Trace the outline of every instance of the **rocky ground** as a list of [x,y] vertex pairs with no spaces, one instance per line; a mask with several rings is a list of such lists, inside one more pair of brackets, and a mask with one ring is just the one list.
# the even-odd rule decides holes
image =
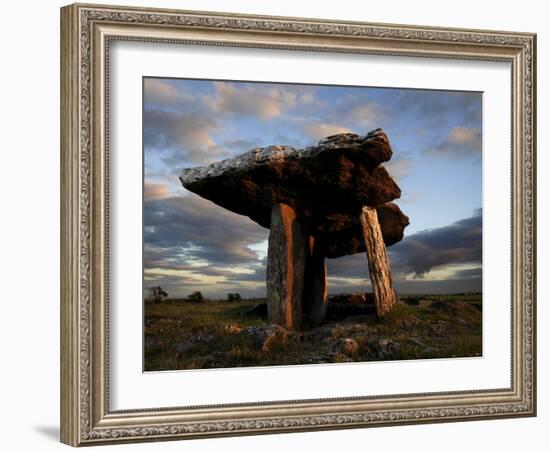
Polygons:
[[145,371],[324,363],[482,356],[482,303],[480,294],[449,296],[404,296],[394,311],[380,320],[375,314],[371,296],[363,294],[331,296],[325,323],[312,329],[299,331],[288,331],[281,327],[266,323],[267,308],[263,299],[235,302],[206,300],[201,303],[188,303],[184,301],[165,302],[161,304],[146,304],[144,321],[145,345]]

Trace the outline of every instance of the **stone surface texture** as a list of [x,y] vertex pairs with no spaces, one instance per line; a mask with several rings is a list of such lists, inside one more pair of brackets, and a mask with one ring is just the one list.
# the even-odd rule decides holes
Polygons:
[[386,247],[383,242],[381,231],[376,209],[368,206],[362,208],[361,219],[368,263],[369,274],[372,286],[377,315],[381,317],[391,310],[395,304],[397,300],[396,294],[393,288],[391,272],[387,255]]
[[304,284],[305,278],[306,250],[306,241],[294,211],[289,205],[279,204],[273,207],[271,223],[271,231],[269,237],[269,248],[267,264],[267,294],[268,316],[269,322],[281,325],[288,329],[300,329],[302,325]]
[[392,201],[401,195],[400,188],[381,164],[391,159],[392,151],[388,138],[383,130],[376,129],[363,136],[350,133],[339,134],[322,139],[317,145],[300,150],[286,146],[272,146],[255,149],[234,157],[202,167],[185,169],[181,172],[180,179],[185,188],[231,211],[249,217],[263,227],[271,228],[271,214],[273,206],[280,203],[287,204],[293,208],[302,227],[304,234],[314,236],[325,257],[333,258],[364,251],[359,220],[360,209],[365,205],[379,208],[383,235],[386,246],[402,240],[404,228],[408,225],[408,219]]

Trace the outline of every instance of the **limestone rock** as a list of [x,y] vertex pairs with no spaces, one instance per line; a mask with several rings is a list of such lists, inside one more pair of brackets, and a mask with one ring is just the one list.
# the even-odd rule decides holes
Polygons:
[[383,241],[381,229],[378,219],[377,212],[375,208],[364,206],[362,210],[361,220],[367,255],[369,270],[369,274],[373,291],[374,299],[378,316],[381,317],[391,310],[397,301],[397,297],[392,285],[392,278],[386,248]]
[[356,355],[359,349],[358,343],[353,339],[349,338],[346,338],[341,340],[340,345],[340,349],[343,354],[350,357]]
[[362,251],[361,229],[358,220],[360,210],[365,205],[383,209],[379,213],[385,244],[390,245],[402,239],[404,227],[408,225],[408,219],[395,204],[388,203],[402,195],[399,187],[381,164],[391,158],[392,150],[387,136],[383,130],[377,129],[363,136],[347,133],[331,136],[321,140],[318,145],[301,150],[285,146],[273,146],[255,149],[232,158],[201,167],[185,169],[181,172],[180,179],[185,188],[229,210],[249,217],[263,227],[270,228],[272,207],[277,204],[288,204],[296,213],[304,234],[315,237],[324,250],[327,257],[337,257]]
[[383,338],[378,340],[378,350],[377,354],[379,359],[391,358],[394,357],[394,352],[399,351],[401,347],[399,343],[387,338]]
[[290,332],[278,324],[272,324],[270,325],[265,325],[245,328],[242,332],[251,337],[252,337],[257,346],[264,352],[270,352],[275,345],[286,345],[288,342]]
[[199,334],[194,336],[189,337],[186,341],[174,344],[173,347],[173,351],[177,353],[185,353],[212,342],[218,338],[212,334]]
[[230,334],[236,334],[241,332],[242,330],[238,325],[232,324],[226,324],[223,329],[224,329],[224,332]]
[[288,329],[300,329],[302,324],[304,281],[306,258],[306,245],[304,236],[294,211],[289,205],[279,204],[273,207],[271,223],[271,231],[269,237],[269,249],[267,265],[267,294],[268,318],[270,322],[283,326]]

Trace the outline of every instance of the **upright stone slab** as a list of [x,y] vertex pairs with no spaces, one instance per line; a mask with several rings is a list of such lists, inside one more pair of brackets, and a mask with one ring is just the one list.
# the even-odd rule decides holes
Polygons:
[[327,269],[324,256],[320,253],[315,237],[309,236],[306,248],[306,259],[304,289],[304,302],[303,307],[305,320],[309,326],[314,327],[318,325],[324,320],[328,298]]
[[383,238],[376,208],[365,206],[361,209],[360,218],[365,244],[369,271],[377,314],[380,317],[391,311],[397,300],[395,292],[392,285],[392,278],[385,244]]
[[285,204],[275,204],[272,209],[268,250],[267,273],[267,294],[268,316],[269,322],[280,325],[288,329],[300,329],[302,325],[302,309],[304,286],[306,251],[306,242],[300,224],[297,219],[293,208]]

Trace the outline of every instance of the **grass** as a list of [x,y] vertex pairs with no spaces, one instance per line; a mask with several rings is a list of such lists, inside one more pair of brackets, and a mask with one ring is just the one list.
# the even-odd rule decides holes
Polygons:
[[[239,302],[207,301],[200,303],[190,303],[182,302],[145,305],[145,370],[149,371],[302,364],[338,362],[397,360],[480,356],[482,352],[482,302],[481,293],[468,295],[404,296],[391,313],[380,319],[373,315],[349,316],[343,320],[326,323],[312,330],[288,333],[284,339],[276,339],[267,347],[262,345],[262,339],[246,331],[266,325],[265,319],[252,311],[262,300],[243,300]],[[352,349],[342,347],[345,339],[356,341]]]

